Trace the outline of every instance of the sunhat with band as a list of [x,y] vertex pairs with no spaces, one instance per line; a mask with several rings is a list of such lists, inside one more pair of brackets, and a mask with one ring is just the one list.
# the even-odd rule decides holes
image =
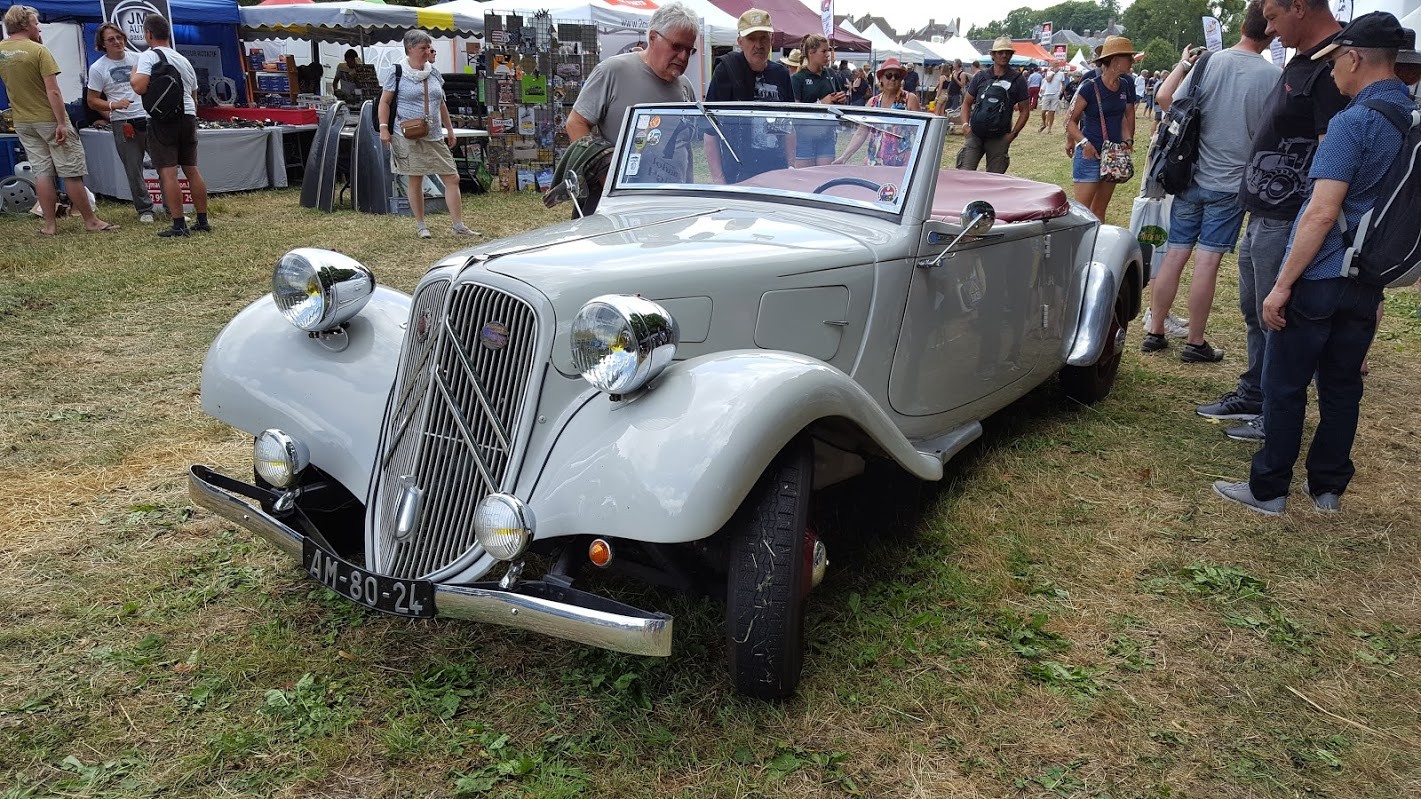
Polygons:
[[1011,38],[1006,36],[1002,36],[995,39],[989,52],[993,53],[1002,51],[1015,53]]
[[900,77],[906,76],[906,70],[901,63],[896,57],[888,57],[880,66],[876,72],[876,75],[881,78],[885,72],[898,72]]
[[1108,36],[1102,45],[1099,52],[1093,60],[1096,65],[1118,55],[1128,55],[1133,59],[1137,54],[1129,38],[1120,36]]
[[803,66],[803,55],[801,49],[795,48],[786,56],[781,59],[781,63],[788,67],[799,68]]

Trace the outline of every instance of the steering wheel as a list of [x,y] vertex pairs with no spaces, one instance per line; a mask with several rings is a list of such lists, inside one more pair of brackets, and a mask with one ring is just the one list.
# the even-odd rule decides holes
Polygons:
[[851,185],[869,189],[877,193],[882,190],[882,184],[878,184],[866,179],[857,177],[839,177],[827,181],[815,188],[812,193],[819,194],[831,188],[844,185]]

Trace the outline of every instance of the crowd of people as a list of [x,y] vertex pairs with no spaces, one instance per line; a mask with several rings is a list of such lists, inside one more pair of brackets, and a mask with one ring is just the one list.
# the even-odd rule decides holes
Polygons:
[[[99,26],[94,47],[105,54],[91,66],[86,102],[111,129],[141,224],[154,222],[152,203],[141,178],[145,156],[158,172],[163,197],[172,225],[158,233],[161,238],[186,237],[192,232],[210,232],[206,188],[197,166],[196,73],[189,61],[171,46],[171,28],[166,17],[150,13],[143,22],[147,50],[137,55],[129,52],[123,31],[111,23]],[[113,231],[119,227],[97,217],[83,179],[89,172],[83,145],[65,107],[57,79],[61,69],[42,40],[38,12],[32,7],[14,4],[3,15],[8,36],[0,45],[0,79],[10,96],[16,132],[34,171],[36,195],[43,215],[42,237],[58,233],[58,181],[62,183],[74,209],[80,213],[87,232]],[[189,184],[197,221],[188,226],[177,174],[180,168]]]

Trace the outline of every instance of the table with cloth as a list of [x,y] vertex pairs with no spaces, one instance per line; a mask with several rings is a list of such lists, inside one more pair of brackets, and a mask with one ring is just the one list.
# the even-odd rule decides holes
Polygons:
[[[287,139],[310,135],[316,130],[316,125],[281,125],[258,128],[202,129],[198,131],[197,165],[206,183],[209,194],[287,187]],[[85,184],[95,193],[126,200],[132,199],[123,168],[109,129],[89,129],[80,130],[89,172]]]

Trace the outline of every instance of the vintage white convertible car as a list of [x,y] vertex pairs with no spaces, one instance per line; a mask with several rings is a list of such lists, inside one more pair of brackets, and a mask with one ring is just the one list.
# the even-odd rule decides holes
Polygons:
[[[631,108],[598,211],[590,216],[455,253],[431,267],[410,296],[377,284],[369,269],[339,253],[298,248],[277,262],[271,293],[248,306],[220,333],[204,363],[201,392],[205,412],[254,436],[254,485],[194,465],[189,482],[194,502],[260,535],[299,561],[313,580],[370,609],[406,617],[454,617],[519,627],[625,653],[670,654],[673,618],[573,586],[591,568],[618,570],[642,580],[724,598],[730,675],[736,691],[762,697],[787,697],[801,678],[804,601],[827,567],[826,548],[807,522],[814,492],[867,471],[939,480],[946,461],[981,434],[980,421],[1059,373],[1065,396],[1092,403],[1110,392],[1144,283],[1139,248],[1127,231],[1103,224],[1055,186],[1012,177],[942,169],[945,122],[926,114],[848,107],[680,104]],[[764,153],[796,135],[834,135],[845,164],[760,171]],[[733,186],[714,181],[707,153],[718,149],[741,169]]]

